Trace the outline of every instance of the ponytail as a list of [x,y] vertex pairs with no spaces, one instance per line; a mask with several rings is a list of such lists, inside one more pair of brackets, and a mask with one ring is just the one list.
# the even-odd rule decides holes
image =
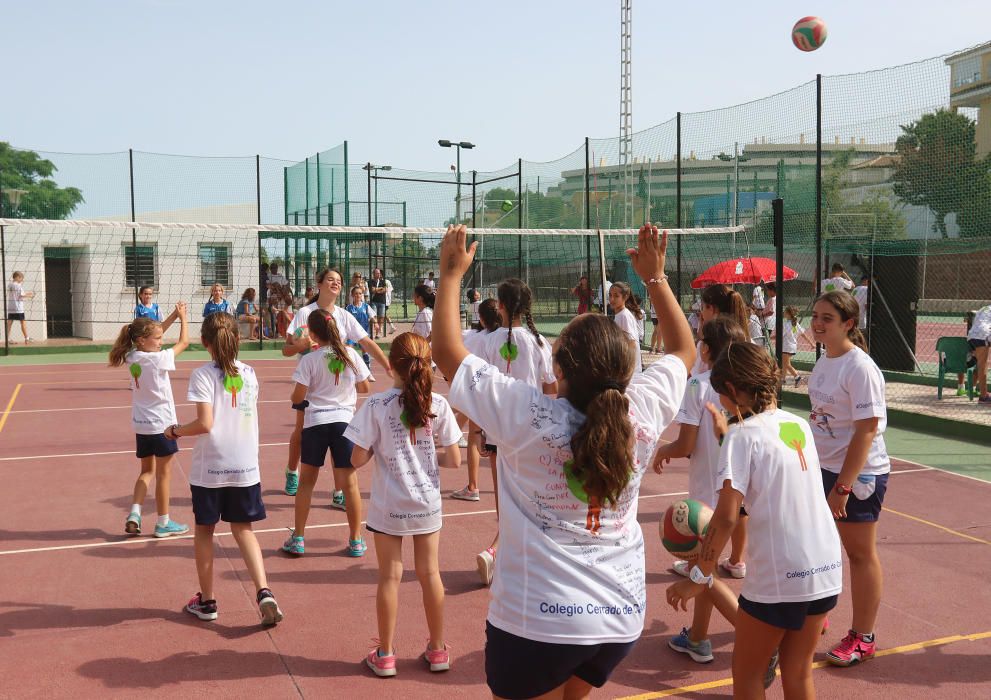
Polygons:
[[123,365],[127,354],[133,350],[137,339],[149,336],[160,324],[156,320],[145,317],[135,319],[130,323],[122,326],[109,354],[109,365],[115,367]]
[[481,324],[485,330],[490,332],[500,327],[501,321],[498,311],[496,299],[486,299],[480,303],[478,313]]
[[859,304],[853,295],[844,290],[828,292],[821,295],[815,302],[823,301],[830,304],[840,316],[843,322],[854,320],[853,326],[847,332],[848,339],[856,346],[867,353],[868,349],[867,344],[862,333],[857,326],[860,310]]
[[330,347],[334,354],[339,359],[357,375],[357,370],[351,354],[342,340],[335,320],[331,314],[321,309],[316,309],[309,314],[307,321],[307,327],[310,335],[326,347]]
[[525,324],[534,337],[538,346],[543,348],[543,342],[533,321],[531,309],[532,303],[532,293],[530,289],[522,280],[515,278],[509,278],[501,282],[497,288],[497,299],[505,307],[507,316],[508,344],[512,346],[512,336],[513,320],[518,316]]
[[424,338],[411,332],[405,332],[396,337],[391,344],[389,356],[390,364],[404,382],[400,398],[405,416],[407,426],[410,430],[427,425],[430,420],[436,416],[431,412],[432,404],[432,363],[430,345]]
[[239,350],[239,334],[236,322],[232,316],[222,313],[215,313],[204,319],[201,329],[201,336],[210,353],[213,360],[226,376],[237,376],[239,372],[236,363]]
[[624,393],[635,368],[635,354],[624,332],[604,315],[586,314],[573,319],[561,333],[554,358],[568,384],[567,400],[587,417],[580,428],[572,435],[570,443],[573,455],[572,465],[565,469],[582,484],[591,506],[594,499],[599,505],[615,507],[629,482],[634,470],[634,430],[629,418],[629,402]]
[[414,289],[414,295],[418,296],[423,300],[426,307],[432,309],[434,308],[436,296],[434,290],[425,284],[419,284]]
[[[703,291],[701,297],[702,303],[715,308],[718,313],[729,315],[737,321],[743,328],[747,328],[749,323],[749,315],[746,304],[740,294],[726,285],[718,284],[706,287]],[[773,285],[768,283],[767,288],[773,291]]]

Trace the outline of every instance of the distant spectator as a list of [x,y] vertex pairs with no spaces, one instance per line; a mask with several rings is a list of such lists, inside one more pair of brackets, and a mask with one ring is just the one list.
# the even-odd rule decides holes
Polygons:
[[139,301],[135,308],[134,315],[135,318],[148,318],[160,322],[164,322],[164,316],[159,308],[158,304],[151,301],[154,295],[154,288],[148,285],[140,287],[138,296]]
[[203,319],[214,313],[222,312],[233,315],[229,302],[224,298],[225,288],[219,283],[214,283],[211,288],[211,297],[205,305],[203,312]]
[[261,318],[257,304],[255,303],[256,291],[254,288],[246,288],[240,301],[237,306],[235,315],[238,321],[239,330],[242,337],[254,339],[258,339],[258,334],[260,330],[259,325]]
[[[24,292],[22,285],[25,275],[19,271],[14,271],[11,280],[7,286],[7,307],[6,334],[10,343],[10,332],[14,321],[19,319],[25,345],[33,341],[28,335],[26,325],[24,299],[30,299],[34,297],[34,292]],[[161,321],[161,317],[155,319]],[[157,304],[155,308],[157,313]]]

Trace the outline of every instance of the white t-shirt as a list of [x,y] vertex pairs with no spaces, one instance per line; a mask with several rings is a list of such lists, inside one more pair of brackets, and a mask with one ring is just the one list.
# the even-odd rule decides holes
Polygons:
[[304,429],[318,425],[341,422],[349,422],[354,414],[357,398],[356,383],[368,379],[370,371],[356,351],[350,347],[345,347],[348,355],[357,370],[357,373],[339,359],[330,347],[323,347],[318,350],[310,353],[300,360],[292,376],[292,380],[307,387],[306,398],[309,404],[304,413]]
[[798,343],[798,337],[804,333],[805,329],[798,323],[793,324],[790,320],[784,319],[783,324],[782,347],[782,352],[793,354],[797,353]]
[[367,519],[368,526],[380,532],[396,536],[430,533],[439,530],[442,524],[440,484],[436,447],[445,447],[458,443],[462,432],[446,399],[437,393],[432,394],[431,412],[436,416],[424,427],[411,430],[405,423],[400,389],[393,389],[371,396],[355,414],[343,436],[364,449],[373,448],[375,461]]
[[23,288],[21,284],[17,282],[12,281],[7,284],[7,313],[25,313],[24,298],[25,298]]
[[385,283],[386,291],[386,303],[385,301],[387,307],[391,305],[392,301],[393,290],[393,286],[390,280],[386,279]]
[[869,288],[865,285],[854,287],[853,294],[858,303],[859,311],[858,328],[863,329],[867,327],[866,318],[867,320],[867,304],[869,292]]
[[433,309],[429,307],[424,307],[417,312],[411,331],[416,334],[424,338],[428,338],[432,332]]
[[535,336],[526,327],[514,327],[512,336],[513,346],[517,351],[517,357],[513,359],[502,358],[501,351],[508,346],[509,330],[503,326],[488,334],[478,356],[495,366],[503,373],[526,382],[539,390],[543,385],[556,382],[551,353],[551,344],[541,335],[542,344],[538,347]]
[[250,486],[260,483],[258,413],[257,408],[259,384],[253,369],[239,361],[235,363],[239,374],[235,377],[226,377],[222,369],[211,361],[194,370],[190,377],[187,400],[196,403],[210,403],[213,411],[213,426],[209,433],[198,436],[193,452],[189,481],[191,485],[213,488]]
[[750,314],[748,321],[748,331],[750,336],[751,342],[762,346],[766,344],[766,340],[764,336],[763,327],[758,317],[754,314]]
[[480,330],[469,330],[463,334],[463,342],[468,351],[477,356],[479,356],[485,343],[485,339],[491,332],[486,329]]
[[690,376],[695,377],[711,368],[703,361],[701,349],[702,342],[697,340],[695,360],[690,372]]
[[468,355],[456,373],[449,392],[450,403],[479,425],[499,448],[497,459],[500,510],[499,517],[500,551],[497,561],[487,621],[508,633],[540,642],[576,644],[625,643],[637,639],[642,631],[646,601],[644,543],[637,515],[640,482],[660,435],[673,419],[686,384],[687,370],[678,357],[666,356],[632,379],[626,390],[635,437],[633,471],[615,507],[599,507],[576,479],[568,477],[572,455],[570,440],[586,418],[565,399],[548,397],[531,384],[513,379],[479,358]]
[[605,305],[608,304],[608,298],[612,283],[606,278],[604,285],[604,295],[603,292],[603,285],[600,285],[597,290],[596,297],[594,303],[600,306],[605,313]]
[[975,315],[971,328],[967,336],[968,339],[981,340],[991,340],[991,305],[987,305],[978,310]]
[[435,289],[436,284],[434,279],[429,278],[424,278],[422,284],[426,286],[431,289]]
[[752,304],[755,309],[763,309],[765,304],[765,297],[763,288],[756,285],[752,291]]
[[[342,340],[357,343],[368,335],[359,322],[343,308],[335,304],[331,312]],[[307,329],[309,316],[313,311],[319,308],[318,303],[314,302],[299,309],[295,314],[287,329],[287,335],[292,336],[298,328]],[[297,355],[298,360],[306,355],[301,353]]]
[[874,417],[878,418],[877,433],[870,447],[866,463],[860,473],[865,476],[883,474],[890,472],[890,462],[883,437],[886,426],[885,380],[881,372],[870,356],[857,346],[841,356],[832,359],[823,354],[816,363],[809,380],[809,393],[812,409],[810,420],[822,468],[835,473],[840,473],[854,429],[854,421]]
[[280,273],[270,274],[268,280],[268,285],[273,286],[283,287],[288,285],[288,281],[286,277]]
[[742,424],[731,426],[720,450],[717,479],[722,484],[729,480],[733,489],[743,494],[743,504],[749,514],[747,575],[741,593],[748,600],[759,603],[808,602],[839,594],[842,588],[842,559],[839,535],[823,494],[821,473],[811,429],[806,421],[788,412],[776,409],[747,418]]
[[712,387],[710,382],[711,370],[706,370],[689,380],[675,421],[681,424],[696,426],[698,430],[694,449],[690,455],[689,478],[689,497],[702,502],[714,508],[718,499],[718,492],[720,485],[716,480],[716,470],[720,447],[713,430],[713,420],[705,405],[710,402],[719,407],[719,396]]
[[851,291],[855,285],[852,281],[840,276],[836,276],[823,280],[821,286],[822,293],[825,293],[833,291]]
[[136,434],[155,435],[163,433],[166,428],[177,423],[173,394],[169,375],[169,371],[175,371],[175,352],[171,349],[154,352],[146,352],[134,350],[127,354],[125,361],[129,369],[132,394],[132,426]]
[[480,301],[472,301],[470,307],[471,305],[471,314],[472,322],[476,324],[480,322],[479,311]]
[[768,298],[765,303],[764,313],[770,313],[764,317],[764,325],[769,333],[773,333],[776,325],[776,295]]
[[627,308],[623,308],[619,313],[615,314],[613,319],[616,324],[627,336],[633,340],[636,352],[636,372],[642,372],[642,361],[640,349],[640,343],[639,330],[637,326],[637,320],[631,311]]

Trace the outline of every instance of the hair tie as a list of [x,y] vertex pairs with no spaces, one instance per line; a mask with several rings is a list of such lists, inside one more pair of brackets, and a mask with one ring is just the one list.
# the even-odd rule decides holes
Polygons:
[[622,393],[624,391],[624,387],[619,383],[613,380],[607,380],[601,384],[602,391],[613,389],[618,391]]

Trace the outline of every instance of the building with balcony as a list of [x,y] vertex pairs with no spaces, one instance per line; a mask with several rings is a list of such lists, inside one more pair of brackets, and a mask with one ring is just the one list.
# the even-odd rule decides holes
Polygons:
[[950,108],[955,110],[961,107],[978,109],[976,132],[976,145],[978,158],[991,153],[991,41],[976,47],[949,56],[944,62],[950,67]]

